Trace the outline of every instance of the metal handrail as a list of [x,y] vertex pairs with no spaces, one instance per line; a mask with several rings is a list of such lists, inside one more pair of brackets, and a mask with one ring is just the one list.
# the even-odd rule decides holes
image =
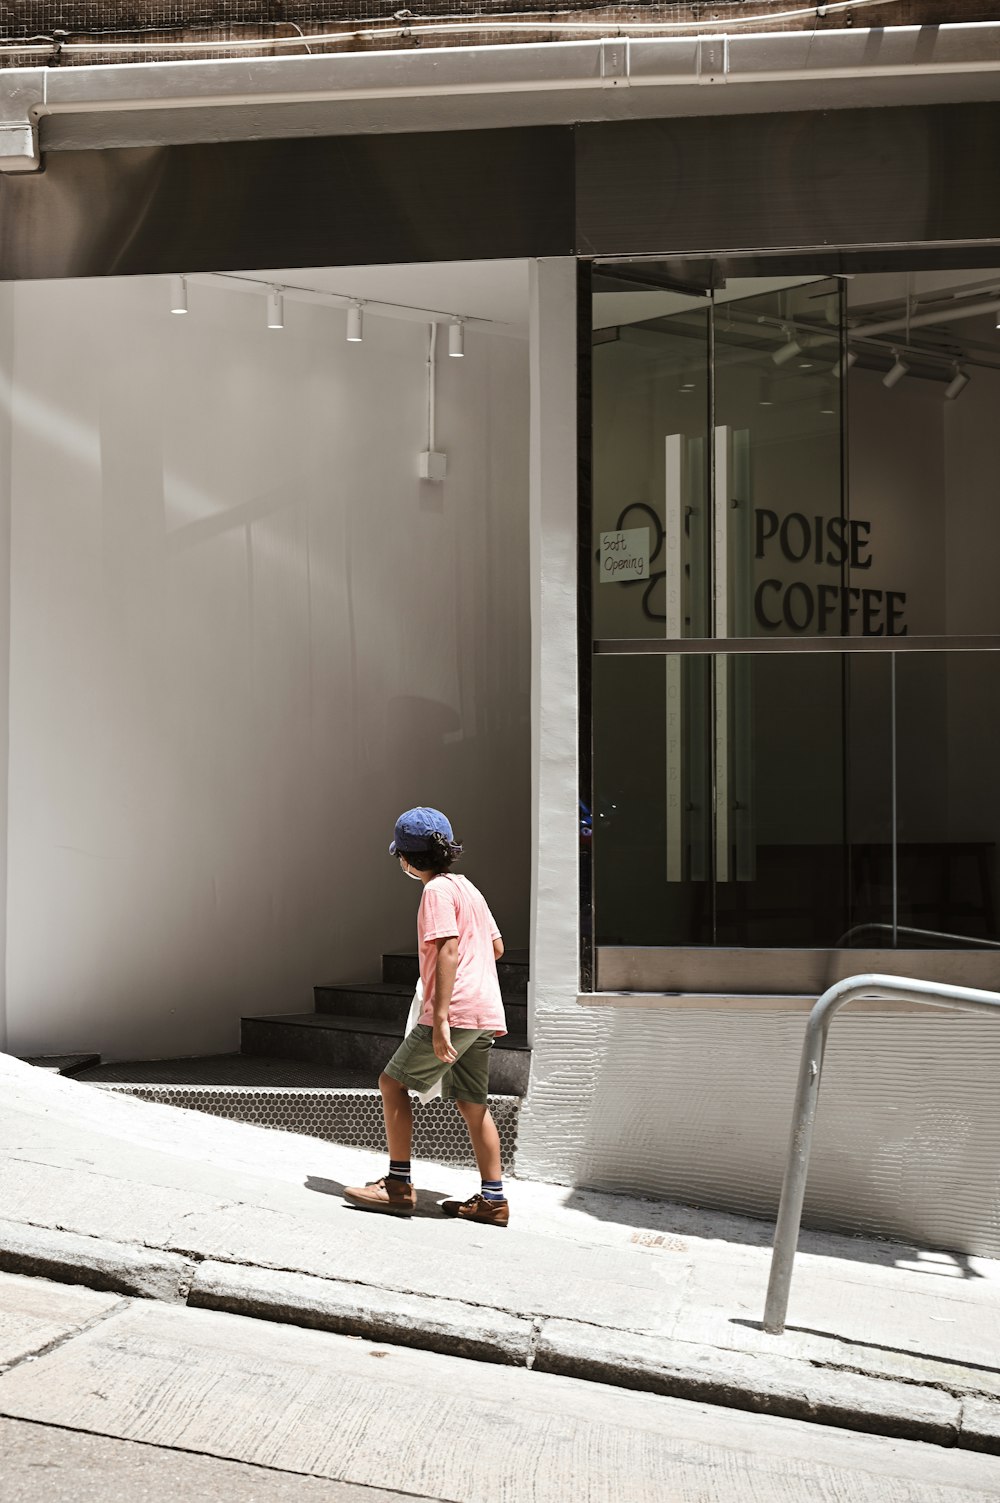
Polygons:
[[851,948],[853,943],[862,935],[888,934],[896,937],[900,936],[947,942],[946,948],[989,949],[1000,949],[1000,942],[982,938],[958,935],[946,932],[885,923],[872,922],[855,924],[836,941],[834,949]]
[[819,998],[808,1017],[801,1059],[789,1146],[776,1228],[763,1324],[765,1332],[781,1335],[784,1331],[794,1261],[800,1228],[814,1123],[818,1102],[825,1046],[832,1018],[844,1004],[861,997],[924,1002],[933,1005],[964,1010],[991,1011],[1000,1016],[1000,993],[907,978],[870,974],[848,977],[834,984]]

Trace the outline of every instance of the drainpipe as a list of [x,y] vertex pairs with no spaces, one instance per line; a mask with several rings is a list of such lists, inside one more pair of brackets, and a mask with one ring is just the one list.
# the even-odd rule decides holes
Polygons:
[[[93,66],[29,67],[0,70],[0,172],[30,172],[40,167],[39,121],[47,115],[252,106],[257,110],[295,103],[330,104],[331,135],[336,133],[337,104],[350,100],[390,98],[412,100],[411,117],[398,129],[421,130],[442,100],[485,95],[571,95],[559,117],[566,120],[618,118],[622,112],[603,91],[647,90],[634,115],[710,114],[713,106],[700,93],[706,87],[742,88],[748,111],[781,107],[780,87],[792,83],[828,84],[822,107],[858,105],[858,84],[1000,73],[1000,22],[954,25],[703,36],[628,36],[626,22],[614,36],[571,41],[268,58],[239,58]],[[592,101],[581,109],[580,94]]]

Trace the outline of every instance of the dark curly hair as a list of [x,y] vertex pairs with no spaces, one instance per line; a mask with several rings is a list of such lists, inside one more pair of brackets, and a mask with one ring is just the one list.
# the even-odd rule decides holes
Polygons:
[[428,850],[416,852],[396,852],[397,856],[403,856],[409,866],[422,872],[433,871],[435,875],[446,873],[461,856],[463,852],[463,846],[455,841],[449,841],[441,834],[435,833],[430,836],[431,844]]

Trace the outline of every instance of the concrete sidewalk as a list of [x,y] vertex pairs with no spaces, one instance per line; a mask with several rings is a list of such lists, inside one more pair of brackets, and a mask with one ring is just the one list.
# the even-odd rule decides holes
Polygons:
[[247,1315],[739,1408],[1000,1454],[1000,1263],[824,1234],[803,1235],[785,1336],[769,1338],[760,1328],[772,1230],[768,1224],[649,1201],[521,1182],[510,1185],[513,1219],[508,1231],[457,1224],[437,1214],[436,1200],[476,1188],[468,1174],[441,1166],[419,1165],[420,1214],[406,1221],[348,1208],[339,1190],[384,1172],[383,1157],[105,1093],[0,1056],[0,1268],[119,1293]]

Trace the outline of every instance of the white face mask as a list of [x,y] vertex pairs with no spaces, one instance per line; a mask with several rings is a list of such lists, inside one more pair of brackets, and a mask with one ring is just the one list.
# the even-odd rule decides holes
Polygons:
[[402,868],[406,876],[415,881],[421,881],[421,876],[417,871],[410,869],[408,865],[407,865]]

